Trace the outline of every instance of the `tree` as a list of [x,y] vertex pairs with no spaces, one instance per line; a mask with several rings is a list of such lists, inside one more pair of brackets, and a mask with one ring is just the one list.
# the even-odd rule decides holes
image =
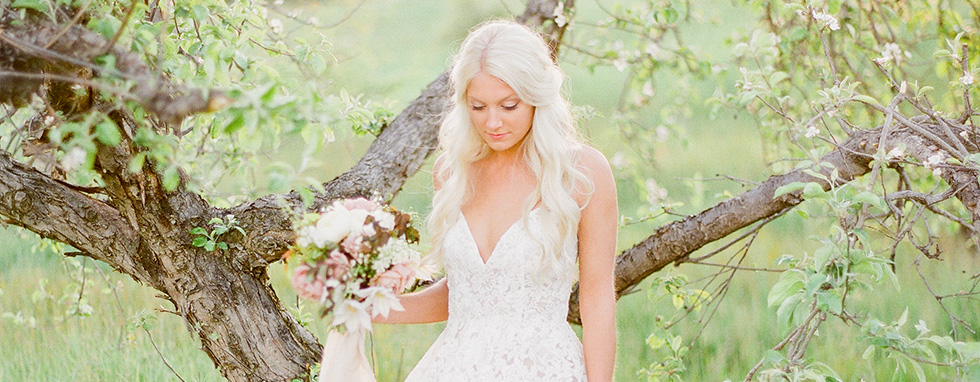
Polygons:
[[[277,10],[245,2],[203,1],[192,3],[20,0],[0,5],[0,102],[9,108],[0,127],[8,138],[0,159],[0,213],[8,223],[75,248],[65,255],[93,257],[161,292],[203,344],[203,349],[228,380],[283,380],[304,375],[318,359],[318,341],[284,309],[268,282],[267,268],[290,246],[292,214],[318,208],[336,197],[378,194],[390,199],[434,149],[439,116],[448,103],[445,73],[396,117],[351,97],[323,95],[317,86],[303,84],[326,70],[325,45],[284,39],[263,13]],[[670,72],[696,78],[739,76],[734,90],[719,80],[724,91],[712,98],[717,109],[743,108],[758,121],[763,136],[773,143],[772,159],[806,158],[794,168],[778,161],[771,178],[709,209],[663,225],[617,260],[617,290],[624,293],[655,272],[672,263],[701,262],[715,254],[691,258],[697,249],[748,227],[737,242],[801,203],[824,203],[838,218],[839,236],[829,237],[822,255],[793,260],[785,281],[774,287],[773,299],[803,313],[784,319],[792,329],[775,349],[787,352],[765,375],[815,370],[801,360],[811,335],[829,315],[856,322],[858,318],[845,309],[849,290],[864,274],[885,277],[903,239],[929,257],[940,256],[931,225],[945,220],[961,227],[965,240],[977,245],[980,158],[971,103],[977,57],[957,34],[969,28],[969,6],[925,3],[885,5],[846,1],[811,2],[800,6],[754,1],[739,3],[759,16],[758,33],[732,38],[738,72],[724,69],[684,43],[685,26],[699,21],[699,4],[683,1],[651,1],[609,10],[599,29],[613,36],[595,44],[583,40],[592,35],[588,20],[578,21],[571,2],[531,0],[519,20],[544,30],[563,59],[625,68],[631,74],[618,115],[628,135],[648,136],[649,85],[657,73]],[[316,151],[325,132],[340,121],[377,136],[367,153],[348,172],[324,184],[282,176],[283,192],[243,201],[224,197],[199,160],[217,157],[225,173],[247,168],[242,162],[288,137],[301,137]],[[905,68],[914,41],[951,41],[943,56],[931,65],[946,77],[915,82]],[[980,356],[953,349],[965,361],[925,360],[962,367]],[[303,79],[289,79],[276,69],[283,62],[296,68]],[[881,348],[921,358],[914,350],[886,342]],[[926,83],[940,90],[934,99],[928,98]],[[569,320],[578,320],[574,297]]]

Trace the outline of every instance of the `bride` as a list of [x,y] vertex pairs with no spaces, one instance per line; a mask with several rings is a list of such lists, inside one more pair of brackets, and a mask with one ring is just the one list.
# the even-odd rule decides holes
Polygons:
[[[427,323],[447,320],[447,326],[405,381],[612,381],[616,345],[613,273],[618,214],[614,179],[604,155],[578,141],[569,105],[560,93],[564,75],[551,59],[547,45],[538,34],[512,21],[490,21],[471,31],[454,61],[451,78],[455,93],[453,105],[438,135],[442,152],[434,167],[435,196],[428,222],[433,239],[433,256],[445,265],[446,277],[421,291],[399,297],[405,310],[374,319],[379,323]],[[581,343],[566,321],[569,295],[576,276],[580,284]]]

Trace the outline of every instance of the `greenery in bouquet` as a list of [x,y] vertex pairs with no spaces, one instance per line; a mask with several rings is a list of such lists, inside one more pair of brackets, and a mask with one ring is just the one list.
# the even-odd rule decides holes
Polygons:
[[316,302],[322,306],[322,316],[332,316],[331,327],[344,331],[370,330],[371,317],[379,315],[387,317],[391,310],[403,310],[396,295],[412,287],[420,280],[431,280],[433,270],[424,262],[419,252],[409,245],[418,243],[419,233],[413,226],[409,215],[378,201],[359,197],[334,202],[321,212],[306,214],[296,225],[297,238],[294,247],[284,256],[292,268],[291,281],[299,296]]

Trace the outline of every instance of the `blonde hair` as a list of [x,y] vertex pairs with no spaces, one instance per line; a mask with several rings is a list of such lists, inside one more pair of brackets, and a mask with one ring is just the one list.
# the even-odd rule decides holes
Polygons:
[[531,129],[520,147],[521,158],[532,171],[537,181],[536,189],[522,203],[522,219],[527,223],[528,216],[539,200],[547,213],[540,216],[545,219],[540,226],[542,234],[540,239],[543,249],[540,265],[553,266],[558,264],[562,250],[576,238],[581,209],[573,197],[575,189],[592,191],[593,184],[576,166],[581,144],[576,132],[570,106],[560,93],[565,75],[551,59],[549,48],[540,35],[522,25],[509,21],[494,20],[481,24],[469,33],[454,60],[450,77],[454,94],[453,103],[439,131],[439,146],[443,152],[434,175],[441,186],[434,196],[432,210],[428,218],[428,227],[433,239],[432,257],[441,264],[443,242],[447,232],[457,221],[462,207],[474,196],[469,172],[472,164],[490,154],[491,150],[479,135],[469,116],[466,94],[470,80],[482,71],[500,79],[510,86],[522,101],[535,107]]

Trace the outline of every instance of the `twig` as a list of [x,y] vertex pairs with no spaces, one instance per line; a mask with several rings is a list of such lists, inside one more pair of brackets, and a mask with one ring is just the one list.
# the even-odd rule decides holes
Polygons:
[[98,83],[93,81],[80,78],[48,73],[41,74],[9,71],[0,70],[0,76],[8,76],[32,79],[52,80],[83,85],[100,89],[108,92],[125,99],[139,102],[139,99],[121,89]]
[[137,3],[137,0],[132,0],[130,5],[126,12],[126,13],[119,28],[111,40],[106,43],[102,49],[99,55],[103,55],[109,52],[121,36],[125,29],[132,16],[133,11]]
[[[963,115],[959,118],[958,123],[965,123],[974,113],[972,109],[969,91],[969,87],[963,91],[964,111]],[[966,76],[971,74],[969,70],[968,45],[964,43],[961,49],[961,58],[960,62],[963,75]]]
[[913,262],[916,270],[927,289],[934,297],[943,310],[947,313],[948,317],[953,323],[951,330],[955,339],[959,339],[956,322],[958,323],[971,333],[976,334],[976,332],[971,328],[969,323],[961,319],[954,314],[946,307],[941,298],[933,289],[925,276],[921,270],[920,261],[922,257],[921,256]]
[[78,22],[93,0],[88,0],[76,13],[70,22],[64,28],[60,30],[44,48],[44,49],[48,49],[52,46],[71,29],[71,27],[78,23]]
[[169,363],[164,356],[157,346],[154,340],[153,340],[151,332],[144,326],[141,326],[141,328],[147,335],[153,347],[163,362],[180,381],[186,382]]
[[[814,301],[813,306],[809,315],[805,320],[784,339],[770,350],[777,351],[781,350],[790,342],[796,338],[803,332],[804,328],[808,326],[809,322],[816,316],[819,311]],[[750,370],[743,381],[744,382],[750,382],[766,360],[763,358]]]

